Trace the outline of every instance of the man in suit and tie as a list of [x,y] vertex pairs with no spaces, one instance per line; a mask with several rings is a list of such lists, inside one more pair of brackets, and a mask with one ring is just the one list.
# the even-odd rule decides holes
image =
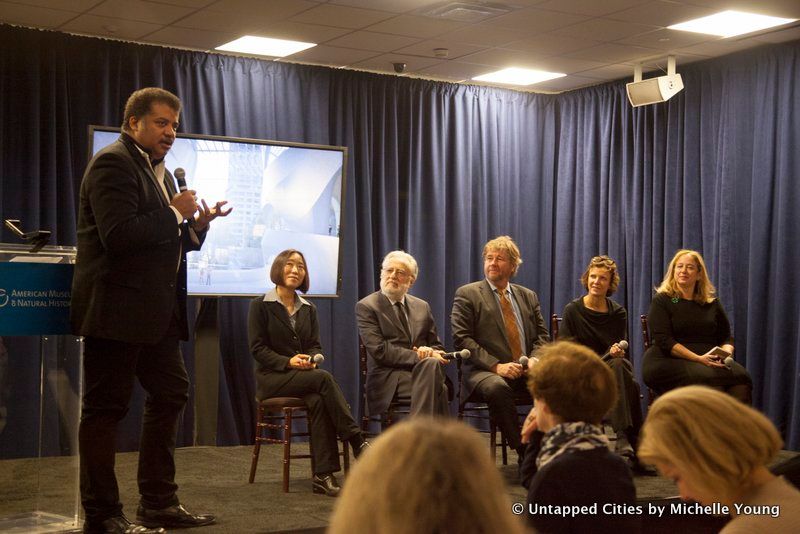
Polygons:
[[[81,495],[86,517],[84,533],[137,533],[164,532],[164,528],[203,526],[214,522],[214,515],[189,513],[180,503],[176,494],[174,452],[179,417],[188,398],[189,380],[177,342],[189,338],[186,316],[186,252],[199,249],[214,218],[230,213],[222,208],[224,201],[211,208],[197,205],[194,191],[177,192],[172,175],[165,169],[164,158],[175,140],[181,107],[180,101],[174,94],[159,88],[144,88],[133,93],[126,103],[121,135],[117,141],[97,153],[89,163],[80,188],[77,255],[72,290],[71,317],[74,332],[84,337],[84,388],[79,436],[80,452]],[[127,412],[135,377],[147,393],[140,443],[138,481],[141,498],[137,511],[137,526],[123,515],[114,468],[116,426]]]
[[515,398],[519,396],[530,398],[526,386],[526,375],[518,360],[524,355],[531,357],[538,346],[550,340],[541,311],[538,297],[535,292],[522,286],[510,283],[522,262],[519,249],[509,236],[501,236],[487,242],[483,250],[485,280],[461,286],[456,292],[451,317],[455,350],[468,349],[472,356],[464,362],[464,399],[473,398],[487,403],[492,416],[496,421],[510,447],[516,449],[521,461],[525,448],[521,441]]
[[448,388],[443,366],[449,362],[443,356],[444,348],[438,336],[431,310],[427,302],[407,293],[418,276],[418,266],[416,260],[408,253],[399,250],[390,252],[383,260],[380,281],[380,290],[365,297],[356,304],[356,313],[361,339],[369,354],[366,386],[367,400],[367,414],[379,414],[385,411],[393,400],[410,401],[410,413],[438,416],[449,414]]

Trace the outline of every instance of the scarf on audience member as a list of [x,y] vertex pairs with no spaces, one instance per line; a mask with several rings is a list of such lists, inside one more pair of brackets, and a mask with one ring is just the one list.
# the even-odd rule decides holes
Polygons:
[[570,422],[556,425],[542,437],[541,448],[536,460],[537,467],[540,469],[553,460],[563,454],[578,451],[584,451],[608,447],[608,439],[603,431],[602,427],[584,422]]

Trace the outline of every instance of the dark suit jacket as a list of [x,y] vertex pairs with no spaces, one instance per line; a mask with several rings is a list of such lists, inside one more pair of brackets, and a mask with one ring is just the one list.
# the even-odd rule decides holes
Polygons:
[[316,310],[314,304],[303,305],[297,310],[295,327],[292,328],[287,309],[279,302],[265,302],[262,295],[251,301],[248,318],[248,335],[250,351],[256,361],[255,368],[258,390],[256,396],[260,399],[272,396],[276,390],[291,380],[296,373],[304,371],[289,368],[288,364],[291,357],[297,354],[307,354],[312,356],[322,352]]
[[[151,344],[162,338],[171,322],[177,299],[183,340],[189,338],[185,315],[186,287],[186,251],[199,249],[206,232],[196,234],[184,224],[180,234],[174,212],[169,206],[155,175],[137,149],[133,140],[124,133],[116,142],[97,153],[89,163],[81,184],[78,220],[78,249],[72,287],[71,318],[73,330],[77,335],[97,337],[133,343]],[[170,196],[176,193],[172,175],[166,172]]]
[[367,393],[367,406],[369,414],[379,414],[387,409],[397,389],[400,373],[409,373],[418,361],[417,353],[412,347],[426,346],[440,350],[445,350],[438,336],[430,307],[425,300],[406,294],[406,298],[411,340],[406,333],[389,299],[378,290],[356,303],[356,315],[361,339],[369,355],[366,389]]
[[[511,352],[500,307],[490,285],[486,279],[459,287],[456,292],[451,317],[455,350],[469,349],[471,357],[463,362],[464,371],[463,386],[465,390],[463,398],[467,398],[481,381],[494,374],[490,370],[496,363],[508,363],[512,361]],[[541,313],[539,299],[535,292],[522,286],[510,284],[513,295],[520,310],[526,343],[526,354],[532,355],[536,347],[549,341],[549,336]]]

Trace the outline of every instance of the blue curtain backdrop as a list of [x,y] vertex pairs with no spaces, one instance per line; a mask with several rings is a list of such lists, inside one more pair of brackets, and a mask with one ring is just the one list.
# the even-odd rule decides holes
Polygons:
[[[619,262],[623,282],[616,298],[629,310],[633,360],[639,369],[642,355],[638,322],[677,247],[702,250],[723,303],[733,322],[738,358],[754,375],[756,404],[779,426],[791,448],[800,449],[800,368],[798,240],[800,193],[797,135],[800,130],[800,42],[776,45],[679,68],[687,89],[666,103],[632,110],[621,81],[558,95],[540,95],[136,45],[0,25],[0,218],[21,218],[26,226],[52,229],[57,244],[75,244],[77,192],[88,155],[87,124],[119,125],[125,98],[138,87],[158,84],[183,98],[182,131],[347,146],[349,151],[343,225],[343,279],[341,298],[317,301],[327,362],[357,412],[358,371],[354,303],[377,288],[378,265],[385,252],[402,247],[416,256],[422,272],[411,292],[430,301],[444,344],[451,346],[449,316],[455,287],[482,277],[481,249],[486,240],[502,233],[514,236],[525,259],[516,281],[539,292],[547,316],[581,294],[578,279],[590,256],[607,252]],[[219,308],[221,336],[219,445],[251,443],[254,384],[246,337],[247,301],[222,298]],[[16,444],[29,414],[13,409],[0,439],[0,451],[26,455],[30,443]],[[141,407],[136,401],[120,435],[120,450],[136,449]],[[25,342],[7,337],[9,377],[29,375],[30,362],[14,360],[14,347]],[[191,444],[195,415],[190,405],[184,417],[179,444]],[[183,347],[190,374],[195,360],[191,343]],[[19,384],[5,381],[11,399]],[[3,229],[0,241],[13,240]]]

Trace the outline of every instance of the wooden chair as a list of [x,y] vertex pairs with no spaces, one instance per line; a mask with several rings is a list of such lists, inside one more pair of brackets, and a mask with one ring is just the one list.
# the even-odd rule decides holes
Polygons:
[[552,342],[557,341],[559,333],[559,329],[560,323],[562,319],[559,315],[555,313],[551,315],[551,322],[550,337]]
[[[253,483],[257,467],[261,443],[283,444],[283,471],[282,486],[284,494],[289,491],[290,463],[292,459],[311,459],[312,474],[314,465],[310,439],[308,454],[291,454],[292,438],[311,436],[308,431],[297,433],[293,432],[293,422],[299,420],[308,420],[307,406],[301,397],[274,397],[258,401],[258,410],[255,429],[255,440],[249,479],[249,483]],[[349,469],[349,449],[347,443],[342,442],[343,450],[340,454],[343,458],[343,464],[345,475]],[[269,434],[280,433],[280,438],[272,438]]]
[[[458,410],[458,420],[461,421],[465,418],[480,421],[488,421],[489,431],[490,451],[492,462],[496,462],[496,450],[500,446],[502,457],[503,465],[508,465],[508,460],[507,443],[505,437],[501,434],[500,442],[497,440],[498,428],[496,421],[490,416],[488,405],[484,402],[473,395],[466,399],[462,399],[462,362],[460,358],[457,361],[457,371],[458,383],[457,388]],[[532,406],[532,400],[529,394],[523,395],[516,395],[514,400],[516,406]],[[524,414],[518,412],[518,416],[524,417],[528,414],[527,410]],[[487,433],[487,431],[478,427],[478,432]]]
[[369,432],[370,423],[376,422],[380,424],[381,432],[393,423],[398,415],[408,415],[410,412],[410,401],[392,400],[387,410],[380,414],[367,415],[367,400],[366,383],[368,368],[367,362],[368,352],[359,335],[359,369],[360,377],[359,384],[360,398],[361,400],[359,409],[362,433],[369,435],[374,435]]

